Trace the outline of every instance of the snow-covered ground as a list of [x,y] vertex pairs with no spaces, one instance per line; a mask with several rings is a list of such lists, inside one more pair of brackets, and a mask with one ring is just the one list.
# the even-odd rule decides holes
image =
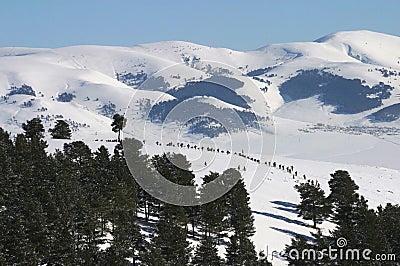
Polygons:
[[[303,124],[275,117],[277,131],[276,154],[258,154],[254,151],[258,145],[254,145],[250,148],[248,154],[252,157],[261,159],[260,164],[234,154],[241,152],[241,144],[245,144],[245,136],[239,133],[222,139],[182,138],[180,142],[207,147],[215,147],[225,151],[230,150],[231,154],[197,150],[185,147],[181,148],[165,145],[170,142],[176,143],[176,136],[171,133],[164,135],[163,146],[158,146],[154,143],[160,140],[159,131],[149,134],[142,151],[150,155],[166,152],[182,153],[191,161],[194,172],[199,183],[202,176],[212,171],[222,172],[228,167],[241,167],[241,172],[248,186],[255,180],[262,183],[250,192],[251,207],[255,218],[256,233],[253,239],[257,249],[268,251],[270,259],[274,265],[286,265],[285,261],[277,257],[272,257],[272,253],[283,251],[286,244],[290,243],[290,239],[297,234],[311,237],[310,232],[316,232],[311,227],[311,221],[307,221],[297,217],[296,206],[299,202],[299,196],[293,185],[304,181],[303,174],[309,180],[317,180],[325,191],[329,193],[328,181],[331,174],[338,170],[347,170],[360,188],[359,192],[368,200],[370,207],[374,208],[387,203],[400,204],[400,168],[396,159],[400,155],[400,151],[397,145],[367,134],[353,135],[337,132],[328,132],[305,133],[297,130],[296,126]],[[296,177],[284,170],[268,166],[267,161],[275,162],[287,166],[293,166],[298,173]],[[116,143],[100,141],[92,141],[90,145],[95,148],[101,145],[106,145],[111,149]],[[63,142],[59,140],[50,140],[50,149],[61,148]],[[320,227],[326,235],[333,226],[330,222],[324,222]],[[107,137],[115,139],[115,133],[109,132]],[[229,144],[228,138],[236,144],[233,149]],[[272,139],[271,136],[265,135],[264,142]],[[263,140],[253,138],[258,144]],[[225,251],[221,247],[221,255]],[[379,153],[380,150],[388,153]]]

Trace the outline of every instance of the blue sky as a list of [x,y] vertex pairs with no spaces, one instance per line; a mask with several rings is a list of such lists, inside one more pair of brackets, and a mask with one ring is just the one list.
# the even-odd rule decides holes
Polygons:
[[375,1],[367,0],[360,1],[342,0],[329,1],[325,0],[283,0],[267,1],[183,0],[159,1],[111,0],[107,1],[101,0],[1,0],[0,5],[0,46],[55,47],[84,44],[113,45],[131,46],[137,44],[168,40],[183,40],[211,46],[224,47],[240,50],[252,50],[267,44],[298,41],[311,41],[335,31],[366,29],[400,36],[400,23],[399,19],[400,1],[396,0]]

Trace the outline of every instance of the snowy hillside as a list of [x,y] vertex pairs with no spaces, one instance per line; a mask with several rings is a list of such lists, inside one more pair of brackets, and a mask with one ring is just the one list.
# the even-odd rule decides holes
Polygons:
[[[257,232],[254,238],[257,249],[268,249],[270,256],[272,251],[281,251],[295,234],[310,235],[309,222],[297,217],[295,206],[300,200],[293,186],[302,181],[302,176],[318,181],[328,193],[328,175],[339,169],[348,170],[373,208],[388,202],[400,203],[400,107],[400,37],[365,31],[331,33],[313,42],[268,45],[257,50],[245,52],[174,41],[139,45],[130,47],[77,46],[53,49],[11,48],[0,48],[0,126],[13,133],[21,133],[21,125],[29,119],[39,117],[44,123],[51,151],[62,147],[62,141],[52,140],[47,132],[59,118],[71,124],[73,140],[83,140],[95,148],[104,144],[112,148],[113,143],[105,141],[116,138],[110,127],[113,114],[129,112],[133,135],[146,143],[144,152],[154,154],[166,151],[181,152],[187,156],[198,178],[211,171],[222,171],[228,167],[242,166],[242,173],[248,183]],[[166,143],[177,141],[200,145],[207,143],[221,149],[231,151],[231,155],[170,147]],[[284,171],[269,167],[265,162],[273,160],[288,166],[293,165],[300,173],[296,178]],[[258,159],[259,163],[234,155],[242,150]],[[326,233],[333,225],[325,222],[322,226]],[[286,264],[281,260],[274,258],[274,265]],[[202,115],[214,116],[214,119],[198,119]],[[154,145],[158,141],[163,142],[161,146]],[[243,124],[234,123],[235,118]]]

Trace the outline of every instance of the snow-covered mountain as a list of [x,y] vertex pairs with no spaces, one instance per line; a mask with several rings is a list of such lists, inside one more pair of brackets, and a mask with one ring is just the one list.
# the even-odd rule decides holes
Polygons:
[[[273,44],[254,51],[242,52],[221,48],[213,48],[185,42],[166,42],[124,47],[78,46],[54,49],[0,48],[0,94],[2,98],[0,105],[2,110],[1,124],[11,131],[17,131],[17,126],[30,117],[36,116],[47,117],[49,127],[54,116],[61,116],[72,121],[84,132],[110,122],[104,116],[108,117],[114,112],[123,112],[126,107],[133,88],[137,88],[159,70],[184,62],[181,68],[175,68],[174,71],[192,73],[183,78],[181,73],[171,73],[171,77],[163,87],[151,88],[152,92],[145,93],[147,98],[158,97],[160,91],[165,92],[197,75],[190,69],[195,61],[201,60],[218,62],[226,64],[251,77],[259,89],[263,89],[263,95],[275,114],[285,118],[310,122],[329,122],[350,125],[381,125],[391,121],[390,125],[398,126],[399,111],[395,106],[399,99],[400,72],[400,38],[368,31],[356,31],[331,34],[313,42],[303,43]],[[312,116],[304,116],[302,111],[316,114]],[[25,85],[30,88],[28,92],[21,88]],[[241,95],[252,93],[248,90],[241,93]]]
[[[29,119],[40,116],[47,130],[54,126],[55,120],[64,119],[73,127],[73,140],[84,140],[94,147],[104,144],[113,146],[105,140],[116,137],[110,127],[112,114],[129,112],[137,121],[146,122],[146,152],[153,154],[165,151],[153,143],[162,139],[157,133],[163,129],[163,143],[176,142],[177,122],[186,126],[181,142],[203,143],[207,140],[218,148],[239,152],[247,147],[246,153],[263,161],[274,160],[286,165],[294,165],[299,172],[319,181],[326,190],[328,177],[335,169],[348,169],[373,208],[387,202],[399,203],[400,166],[398,162],[400,151],[400,37],[367,31],[353,31],[330,34],[313,42],[278,44],[272,44],[253,51],[244,52],[221,48],[213,48],[186,42],[175,41],[147,44],[130,47],[80,46],[51,49],[21,48],[0,48],[0,126],[13,133],[21,133],[21,125]],[[292,186],[297,182],[288,174],[251,161],[243,175],[247,177],[260,173],[270,173],[264,183],[252,191],[251,200],[256,220],[257,233],[254,239],[258,249],[264,249],[269,240],[271,250],[281,250],[295,232],[308,235],[310,230],[290,209],[299,199]],[[214,155],[170,147],[175,152],[183,152],[191,161],[197,175],[201,176],[211,170],[220,172],[226,167],[227,155]],[[229,161],[230,166],[247,165],[247,159],[233,156]],[[219,122],[225,119],[233,130],[229,137]],[[61,148],[62,141],[49,139],[50,149]],[[231,123],[232,110],[245,125]],[[214,114],[215,119],[198,118],[200,113]],[[266,132],[261,139],[257,132],[260,128]],[[183,103],[190,107],[182,111],[178,107]],[[131,126],[142,132],[144,128],[136,124]],[[161,129],[162,121],[167,127]],[[206,160],[211,161],[204,167]],[[127,110],[130,100],[132,104]]]

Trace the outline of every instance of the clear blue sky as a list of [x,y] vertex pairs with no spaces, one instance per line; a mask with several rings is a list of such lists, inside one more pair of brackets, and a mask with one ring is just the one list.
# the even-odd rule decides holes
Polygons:
[[330,33],[345,30],[366,29],[400,36],[400,1],[396,0],[375,1],[367,0],[290,0],[259,1],[211,0],[172,0],[168,1],[134,0],[64,0],[0,0],[0,46],[55,47],[83,44],[114,45],[131,46],[136,44],[168,40],[183,40],[211,46],[232,48],[239,50],[251,50],[272,43],[300,41],[311,41]]

